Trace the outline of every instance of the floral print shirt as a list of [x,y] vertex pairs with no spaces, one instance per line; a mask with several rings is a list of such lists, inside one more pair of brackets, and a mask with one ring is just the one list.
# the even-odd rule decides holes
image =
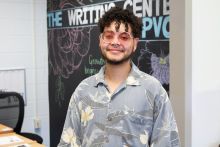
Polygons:
[[80,83],[71,97],[64,126],[64,127],[58,147],[179,147],[180,144],[177,127],[170,101],[165,90],[163,88],[159,81],[147,74],[141,71],[132,63],[132,68],[126,80],[112,93],[109,92],[108,86],[104,79],[104,67],[96,74],[84,80]]

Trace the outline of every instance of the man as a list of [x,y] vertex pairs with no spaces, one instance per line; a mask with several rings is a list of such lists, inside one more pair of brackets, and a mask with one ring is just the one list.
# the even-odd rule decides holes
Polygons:
[[99,73],[84,80],[79,84],[72,96],[70,101],[65,123],[59,146],[72,147],[77,147],[81,146],[86,147],[161,147],[179,147],[180,145],[176,123],[169,99],[166,92],[158,81],[151,76],[141,71],[135,66],[131,60],[131,57],[135,52],[141,31],[141,21],[132,12],[116,7],[114,7],[104,14],[99,23],[101,34],[100,33],[99,44],[101,53],[106,62],[104,67],[102,67]]

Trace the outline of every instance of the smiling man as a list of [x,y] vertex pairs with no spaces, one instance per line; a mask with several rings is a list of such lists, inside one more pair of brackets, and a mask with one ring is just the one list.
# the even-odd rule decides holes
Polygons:
[[88,78],[82,81],[78,86],[71,97],[64,127],[60,142],[58,146],[71,147],[79,146],[88,147],[179,147],[180,145],[176,122],[174,116],[172,109],[171,104],[166,92],[158,80],[147,74],[139,70],[131,60],[131,58],[136,49],[142,26],[140,19],[131,12],[117,7],[114,7],[104,14],[102,18],[99,21],[100,33],[99,41],[100,51],[105,61],[105,65],[100,69],[99,73]]

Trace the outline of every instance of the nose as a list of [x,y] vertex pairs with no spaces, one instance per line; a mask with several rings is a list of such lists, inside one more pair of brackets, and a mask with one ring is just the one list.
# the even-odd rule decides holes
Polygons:
[[118,36],[119,35],[115,35],[113,41],[112,39],[112,44],[119,45],[120,43]]

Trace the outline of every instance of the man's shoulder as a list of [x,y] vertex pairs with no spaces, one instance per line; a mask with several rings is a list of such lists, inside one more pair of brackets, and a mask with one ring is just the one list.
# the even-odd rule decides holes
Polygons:
[[94,86],[96,83],[96,74],[91,76],[90,76],[84,79],[79,83],[78,87],[81,86]]
[[155,94],[159,92],[160,91],[162,86],[159,80],[154,77],[153,76],[146,73],[142,71],[139,71],[139,75],[138,78],[141,85],[144,89],[146,89],[152,93],[156,93]]
[[132,75],[137,78],[140,82],[141,83],[144,85],[147,85],[145,84],[150,85],[148,84],[158,85],[158,84],[160,85],[159,79],[158,81],[156,78],[149,74],[140,70],[136,65],[132,64],[132,68],[133,66],[132,71],[133,69]]
[[142,83],[148,83],[149,85],[149,83],[158,85],[159,84],[160,86],[160,83],[158,79],[157,79],[153,76],[142,71],[139,71],[139,77],[141,82],[142,80]]
[[151,75],[148,74],[141,71],[140,76],[140,83],[142,87],[143,88],[147,91],[146,92],[154,98],[157,98],[154,100],[160,102],[162,101],[166,101],[168,97],[167,98],[167,93],[158,79],[157,79]]

